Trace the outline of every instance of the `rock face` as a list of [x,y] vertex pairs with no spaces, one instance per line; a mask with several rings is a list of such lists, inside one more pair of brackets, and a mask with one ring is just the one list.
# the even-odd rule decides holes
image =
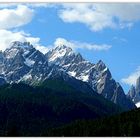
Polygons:
[[135,87],[132,85],[127,95],[128,97],[132,99],[135,98],[136,92]]
[[128,98],[131,99],[136,105],[139,101],[140,103],[140,77],[138,77],[136,81],[136,86],[135,87],[132,85],[127,95]]
[[48,65],[47,61],[45,57],[41,52],[37,50],[28,42],[20,43],[22,42],[13,42],[11,45],[11,47],[5,50],[3,54],[4,54],[4,60],[2,73],[3,77],[5,77],[5,78],[8,83],[15,82],[26,81],[26,82],[30,81],[30,83],[33,83],[35,81],[40,81],[40,80],[44,73],[48,71]]
[[140,93],[140,77],[138,77],[136,83],[136,90],[135,88],[136,92],[136,93]]
[[103,62],[102,60],[98,60],[100,61],[96,64],[93,64],[85,60],[79,53],[77,54],[73,52],[71,48],[64,46],[59,46],[47,53],[46,56],[48,60],[48,64],[50,65],[54,64],[60,67],[60,68],[71,76],[76,78],[77,79],[82,81],[88,83],[93,90],[102,95],[106,98],[117,104],[126,108],[126,109],[133,108],[135,107],[131,100],[127,98],[122,88],[119,83],[118,83],[113,79],[111,74],[109,70]]
[[75,53],[72,49],[64,45],[54,48],[44,55],[39,51],[34,48],[29,42],[24,42],[24,43],[15,41],[17,42],[15,42],[11,43],[11,46],[3,52],[0,52],[0,84],[5,82],[9,83],[18,82],[25,82],[32,85],[36,84],[45,80],[51,77],[57,77],[57,75],[61,76],[66,80],[70,82],[73,81],[70,79],[73,79],[78,80],[87,84],[88,85],[95,91],[109,100],[121,106],[127,110],[135,108],[134,104],[130,99],[126,97],[122,88],[119,83],[118,83],[113,79],[111,74],[109,70],[103,62],[101,59],[97,64],[90,63],[90,62],[85,60],[79,53]]

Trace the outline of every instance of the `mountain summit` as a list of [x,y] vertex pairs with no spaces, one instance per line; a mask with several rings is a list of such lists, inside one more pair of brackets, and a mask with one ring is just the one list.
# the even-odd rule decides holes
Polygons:
[[138,77],[136,81],[136,86],[134,86],[132,85],[127,95],[127,97],[133,101],[135,103],[137,107],[140,107],[140,77]]
[[135,106],[132,101],[126,97],[122,88],[120,84],[115,81],[112,77],[111,73],[102,60],[101,60],[96,64],[91,63],[83,58],[80,53],[75,53],[71,48],[64,45],[61,45],[54,48],[49,51],[44,55],[39,51],[34,48],[29,42],[20,42],[16,41],[12,43],[11,43],[10,47],[3,52],[0,53],[0,67],[1,77],[0,84],[7,83],[12,83],[25,82],[31,85],[37,84],[46,80],[49,78],[61,76],[65,80],[70,81],[68,82],[74,81],[71,79],[74,79],[82,82],[89,85],[92,89],[109,100],[113,102],[126,109],[127,110],[135,108]]
[[[79,53],[77,54],[67,47],[64,49],[63,47],[58,49],[56,48],[50,51],[46,54],[47,60],[48,58],[48,63],[49,65],[56,64],[68,74],[73,77],[84,82],[88,83],[93,90],[102,95],[106,98],[117,104],[118,104],[121,106],[125,106],[127,109],[133,107],[131,106],[135,107],[134,106],[130,100],[126,98],[126,96],[120,84],[115,81],[112,77],[111,73],[102,60],[99,60],[97,64],[90,63],[90,62],[85,60]],[[59,54],[65,50],[66,50],[66,48],[71,51],[69,51],[63,55],[57,55]],[[57,56],[57,59],[53,60],[54,56]]]

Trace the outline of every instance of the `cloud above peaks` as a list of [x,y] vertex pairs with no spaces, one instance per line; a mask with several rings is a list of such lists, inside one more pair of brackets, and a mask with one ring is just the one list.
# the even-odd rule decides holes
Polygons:
[[17,7],[15,8],[8,8],[0,9],[0,29],[11,29],[17,27],[22,26],[30,22],[32,19],[34,15],[34,10],[29,8],[25,5],[17,5]]
[[49,50],[45,47],[46,46],[40,45],[40,38],[36,37],[32,37],[31,35],[26,33],[23,31],[17,31],[15,32],[11,30],[16,28],[27,24],[31,22],[34,16],[35,12],[34,13],[34,7],[40,7],[45,6],[47,5],[45,4],[34,4],[34,6],[30,4],[20,5],[16,4],[12,3],[14,4],[4,4],[0,5],[0,25],[0,50],[4,51],[4,50],[10,46],[10,43],[14,41],[29,42],[37,49],[43,53],[45,53]]
[[0,30],[0,50],[4,51],[5,49],[9,47],[11,42],[15,41],[26,42],[30,42],[35,48],[43,53],[46,53],[48,50],[48,48],[44,47],[46,46],[40,45],[40,38],[36,37],[33,37],[29,34],[27,34],[23,31],[15,32],[6,30],[2,29],[4,30]]
[[137,78],[140,76],[140,65],[136,70],[136,71],[132,73],[127,77],[122,79],[121,82],[129,85],[135,85],[136,83]]
[[63,38],[57,38],[55,42],[54,41],[54,46],[58,46],[65,45],[74,49],[85,49],[99,51],[104,51],[109,49],[113,46],[105,44],[100,45],[94,44],[83,42],[73,41],[69,41]]
[[122,4],[117,3],[113,4],[107,4],[103,3],[99,4],[93,3],[94,4],[89,3],[85,4],[86,3],[79,3],[77,4],[64,4],[62,5],[62,9],[59,10],[58,14],[61,19],[65,22],[72,23],[77,22],[85,24],[88,27],[93,31],[99,31],[104,29],[105,28],[123,28],[128,27],[126,28],[131,28],[136,21],[140,20],[140,4],[130,4],[132,3],[126,4]]

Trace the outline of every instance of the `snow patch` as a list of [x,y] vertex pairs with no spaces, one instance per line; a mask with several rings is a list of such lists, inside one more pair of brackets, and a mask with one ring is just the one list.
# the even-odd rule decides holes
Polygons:
[[68,72],[68,74],[74,77],[76,74],[77,73],[73,71],[69,71],[71,72]]
[[23,56],[25,57],[30,51],[28,50],[24,52]]
[[35,61],[32,60],[27,58],[25,62],[24,62],[27,66],[32,67],[30,66],[34,65]]
[[82,80],[84,81],[88,81],[89,77],[88,75],[84,75],[86,76],[82,76]]
[[7,75],[10,75],[14,73],[14,71],[10,71]]
[[40,62],[39,60],[38,64],[42,64],[41,60]]
[[13,49],[6,51],[6,58],[8,59],[13,58],[17,55],[18,51],[16,48],[13,48]]
[[101,82],[101,79],[100,79],[96,82],[99,83]]
[[140,102],[139,102],[135,104],[138,109],[140,106]]
[[54,61],[59,58],[62,58],[66,53],[66,49],[64,49],[62,50],[57,51],[50,57],[49,61]]
[[72,64],[66,64],[68,65],[63,65],[64,69],[66,67],[68,67]]
[[27,80],[32,79],[32,75],[31,74],[27,74],[23,76],[23,80]]
[[89,76],[87,75],[82,75],[79,77],[76,78],[85,82],[88,82],[89,78]]
[[103,71],[103,72],[107,71],[108,68],[106,67]]

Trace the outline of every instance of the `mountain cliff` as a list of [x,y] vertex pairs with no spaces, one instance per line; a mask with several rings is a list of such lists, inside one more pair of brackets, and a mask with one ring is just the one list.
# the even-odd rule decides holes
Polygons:
[[117,104],[126,108],[127,109],[132,107],[133,109],[134,105],[130,99],[126,98],[126,96],[120,84],[113,79],[111,73],[102,60],[98,60],[100,61],[96,64],[90,63],[90,62],[85,60],[79,53],[77,54],[70,48],[66,46],[62,45],[52,49],[46,55],[48,61],[48,65],[54,65],[54,64],[59,67],[68,74],[73,77],[84,82],[88,83],[93,90],[102,95],[109,100]]
[[[63,77],[64,80],[69,82],[72,83],[71,79],[78,80],[90,86],[93,90],[106,98],[111,101],[127,110],[135,108],[135,106],[133,102],[128,98],[126,96],[120,84],[113,79],[111,73],[101,59],[97,64],[95,64],[91,63],[83,58],[80,53],[76,53],[69,47],[64,45],[58,46],[50,50],[47,54],[43,54],[39,51],[34,48],[29,42],[20,42],[16,41],[11,43],[10,47],[3,52],[0,53],[0,85],[4,84],[5,83],[15,83],[24,82],[31,85],[36,85],[50,78],[55,78],[59,76]],[[78,86],[79,90],[82,87]]]
[[140,107],[140,103],[139,105],[140,101],[140,77],[138,77],[136,81],[136,86],[134,86],[132,85],[127,95],[127,97],[133,101],[136,105],[138,107]]

